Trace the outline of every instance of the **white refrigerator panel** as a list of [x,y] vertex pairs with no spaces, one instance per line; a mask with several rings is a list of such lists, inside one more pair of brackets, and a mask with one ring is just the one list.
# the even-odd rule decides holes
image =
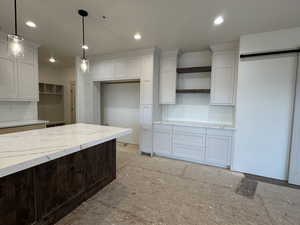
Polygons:
[[294,99],[296,71],[297,63],[295,55],[278,55],[280,56],[263,57],[248,59],[240,62],[239,69],[236,116],[236,137],[232,170],[283,180],[287,180],[288,175],[291,132],[292,116]]

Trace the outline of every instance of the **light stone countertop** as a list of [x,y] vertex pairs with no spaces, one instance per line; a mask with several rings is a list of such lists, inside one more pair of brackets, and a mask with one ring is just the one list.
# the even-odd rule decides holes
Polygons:
[[205,128],[220,129],[231,130],[235,130],[235,128],[233,125],[227,124],[217,123],[203,122],[199,122],[181,121],[158,121],[153,123],[155,124],[170,125],[181,126],[196,127]]
[[0,129],[3,128],[10,128],[14,127],[27,126],[41,124],[47,124],[48,122],[49,121],[39,120],[29,120],[27,121],[12,121],[0,122]]
[[57,127],[33,130],[15,133],[0,135],[0,178],[23,170],[73,153],[114,139],[123,136],[130,134],[133,130],[129,129],[105,126],[79,123],[77,124],[68,125]]

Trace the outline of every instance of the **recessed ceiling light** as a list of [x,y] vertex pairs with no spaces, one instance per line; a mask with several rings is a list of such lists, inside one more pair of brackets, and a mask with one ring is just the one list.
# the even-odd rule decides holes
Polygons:
[[50,57],[52,58],[49,58],[49,62],[54,63],[56,62],[56,59],[54,57]]
[[32,28],[36,28],[36,24],[35,23],[31,21],[27,21],[26,24],[27,26]]
[[82,45],[82,49],[88,50],[88,46],[86,45]]
[[219,16],[215,18],[214,23],[216,25],[220,25],[224,22],[224,18],[221,16]]
[[214,23],[216,25],[220,25],[224,22],[224,18],[221,16],[219,16],[215,18]]
[[136,33],[134,36],[134,39],[137,40],[141,40],[141,38],[142,38],[140,33]]

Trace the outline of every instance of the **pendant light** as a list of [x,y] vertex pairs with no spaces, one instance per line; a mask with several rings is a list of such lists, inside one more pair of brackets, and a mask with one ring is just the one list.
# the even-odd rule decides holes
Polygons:
[[8,54],[15,57],[23,57],[24,55],[24,47],[22,42],[24,41],[23,37],[18,34],[17,13],[17,0],[14,0],[14,30],[14,34],[10,34],[6,37],[8,37]]
[[82,47],[82,51],[83,51],[81,59],[80,70],[84,73],[89,71],[89,62],[86,56],[86,51],[88,48],[88,47],[85,42],[85,22],[84,18],[88,16],[88,12],[84,10],[80,9],[78,12],[79,14],[82,18],[82,30],[83,34],[82,39],[83,37]]

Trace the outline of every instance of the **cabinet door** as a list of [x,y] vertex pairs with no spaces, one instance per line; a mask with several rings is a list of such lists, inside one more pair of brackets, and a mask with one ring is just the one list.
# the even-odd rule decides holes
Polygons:
[[230,164],[230,157],[232,146],[232,139],[231,137],[223,136],[211,135],[207,135],[206,142],[207,148],[206,150],[205,161],[210,164],[223,167],[228,167]]
[[161,57],[160,66],[160,73],[159,94],[159,103],[162,104],[176,104],[176,89],[177,71],[176,73],[177,67],[177,54],[176,52],[175,56],[164,55],[164,53]]
[[17,81],[16,70],[14,61],[0,57],[0,99],[9,99],[16,98],[17,96]]
[[28,46],[24,46],[24,57],[19,60],[23,63],[30,64],[32,64],[33,66],[34,62],[34,48]]
[[132,58],[127,58],[117,59],[115,62],[114,66],[115,68],[114,73],[114,77],[117,79],[138,79],[141,75],[141,65],[140,60],[137,59],[139,58],[135,58],[131,57]]
[[140,144],[139,142],[140,148],[140,152],[142,152],[152,154],[152,150],[153,136],[152,130],[150,129],[141,128],[140,131]]
[[141,81],[140,98],[140,104],[148,104],[152,105],[153,103],[153,83],[151,81],[147,80],[143,80]]
[[20,63],[18,65],[18,84],[19,82],[18,89],[18,94],[19,98],[20,98],[28,100],[34,100],[36,96],[36,92],[37,86],[36,88],[37,82],[37,80],[34,69],[34,66],[30,64]]
[[33,168],[24,170],[14,174],[4,177],[0,178],[0,225],[30,225],[34,224],[36,217],[34,195],[35,190],[34,187]]
[[93,67],[92,71],[94,75],[96,81],[97,80],[101,80],[99,81],[106,80],[113,80],[114,78],[114,64],[112,60],[107,60],[103,61],[100,61],[102,62],[93,65]]
[[211,104],[216,105],[234,105],[235,96],[236,68],[236,56],[235,51],[227,51],[223,52],[218,52],[213,54],[212,78],[211,85]]
[[153,152],[159,154],[167,155],[171,155],[172,153],[172,126],[162,125],[155,125],[153,129]]
[[142,60],[142,65],[141,84],[141,92],[140,96],[141,100],[141,104],[148,104],[152,105],[153,103],[153,55],[148,55],[150,56],[144,56]]
[[141,105],[140,108],[140,123],[141,127],[145,129],[150,129],[151,131],[152,127],[153,118],[152,115],[152,105]]

